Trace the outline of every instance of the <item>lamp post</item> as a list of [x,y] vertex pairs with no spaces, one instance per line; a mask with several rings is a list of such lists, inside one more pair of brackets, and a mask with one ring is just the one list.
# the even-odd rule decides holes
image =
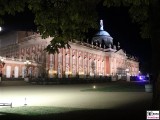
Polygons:
[[1,58],[0,61],[0,81],[1,83],[2,73],[2,68],[4,67],[5,63],[3,58]]
[[28,69],[31,64],[32,63],[28,60],[27,59],[24,63],[26,67],[26,74],[24,79],[27,83],[29,79],[28,76]]

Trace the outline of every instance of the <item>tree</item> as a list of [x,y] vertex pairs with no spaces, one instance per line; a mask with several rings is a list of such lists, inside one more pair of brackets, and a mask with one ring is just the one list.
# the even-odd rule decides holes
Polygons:
[[53,37],[54,40],[52,40],[45,50],[50,53],[54,53],[59,51],[57,50],[60,48],[70,47],[68,43],[68,41],[73,40],[81,40],[85,39],[85,35],[88,31],[89,28],[93,28],[98,27],[98,26],[95,21],[97,20],[96,6],[98,2],[98,0],[91,0],[93,1],[87,0],[82,0],[78,1],[74,0],[6,0],[5,2],[1,0],[0,3],[1,8],[0,15],[3,15],[7,13],[13,15],[17,13],[15,12],[23,12],[25,9],[25,7],[29,8],[35,15],[35,21],[34,21],[37,26],[38,33],[39,32],[42,36],[42,38]]
[[160,7],[160,1],[158,0],[104,0],[104,5],[109,7],[112,6],[118,7],[121,6],[125,6],[129,7],[129,12],[133,21],[141,25],[141,34],[142,38],[146,39],[146,38],[151,40],[152,48],[152,65],[153,83],[153,107],[157,109],[160,109],[160,69],[160,47],[160,40],[159,42],[160,34],[160,13],[159,15]]

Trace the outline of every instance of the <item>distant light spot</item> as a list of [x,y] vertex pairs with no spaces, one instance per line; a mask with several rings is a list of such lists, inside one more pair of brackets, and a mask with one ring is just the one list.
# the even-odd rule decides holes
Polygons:
[[94,85],[93,88],[94,89],[97,87]]

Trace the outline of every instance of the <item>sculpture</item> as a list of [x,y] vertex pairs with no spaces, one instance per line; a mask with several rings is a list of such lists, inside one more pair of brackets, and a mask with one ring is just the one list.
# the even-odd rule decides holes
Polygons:
[[108,32],[104,31],[103,26],[103,20],[100,20],[100,28],[99,32],[96,33],[96,34],[92,39],[93,42],[99,42],[99,44],[105,44],[107,46],[111,45],[112,43],[113,45],[113,39]]

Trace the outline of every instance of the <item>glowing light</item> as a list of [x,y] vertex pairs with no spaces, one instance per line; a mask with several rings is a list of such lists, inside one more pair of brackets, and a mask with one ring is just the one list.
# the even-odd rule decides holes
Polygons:
[[141,75],[139,75],[138,78],[140,81],[145,81],[145,76]]
[[54,70],[53,73],[56,74],[57,74],[57,71]]
[[139,75],[141,72],[142,71],[139,71]]
[[96,89],[96,86],[94,84],[93,89]]
[[73,73],[70,71],[67,71],[64,73],[69,75]]
[[84,72],[79,72],[79,75],[84,75]]
[[53,70],[49,70],[48,73],[51,74],[57,74],[57,71]]
[[139,79],[142,80],[143,79],[142,76],[139,76]]
[[28,64],[26,65],[31,64],[31,62],[27,60],[27,61],[24,62],[24,64]]
[[53,74],[53,71],[51,70],[47,71],[50,73],[48,74]]
[[3,62],[4,60],[2,57],[1,61]]
[[0,31],[2,31],[2,27],[0,27]]

